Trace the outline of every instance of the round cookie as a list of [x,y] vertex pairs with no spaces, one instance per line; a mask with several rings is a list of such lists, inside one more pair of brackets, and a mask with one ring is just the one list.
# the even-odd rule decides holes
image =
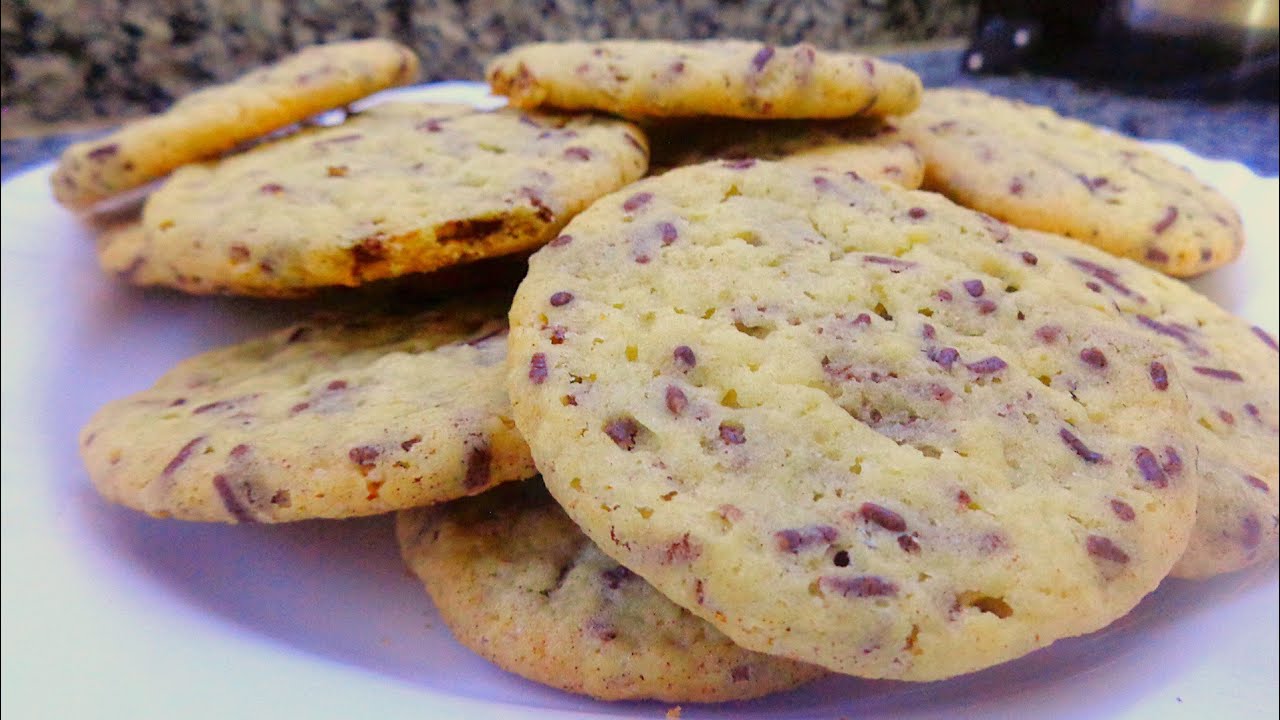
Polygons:
[[507,96],[511,105],[522,108],[549,107],[572,110],[599,110],[633,118],[648,117],[829,118],[894,115],[911,112],[920,103],[921,80],[905,66],[857,54],[821,51],[808,44],[781,46],[734,40],[688,42],[621,40],[589,42],[539,43],[522,45],[492,60],[485,72],[494,93]]
[[1230,262],[1238,256],[1245,241],[1241,221],[1231,202],[1191,174],[1134,140],[1055,113],[1050,109],[967,90],[944,89],[926,91],[920,110],[900,122],[901,130],[926,160],[926,185],[958,202],[1018,226],[1063,234],[1174,276],[1194,276]]
[[[536,248],[552,238],[568,219],[596,198],[644,175],[648,152],[641,132],[626,122],[598,117],[527,114],[512,110],[480,111],[467,106],[388,102],[374,107],[338,126],[305,131],[219,161],[180,168],[145,203],[140,229],[124,230],[130,237],[107,241],[101,264],[138,285],[165,285],[193,293],[226,293],[263,296],[291,296],[328,286],[350,286]],[[110,249],[119,243],[130,250]]]
[[720,120],[652,125],[648,127],[651,149],[650,173],[654,174],[680,166],[697,164],[715,159],[743,159],[752,158],[796,163],[817,170],[831,172],[852,172],[864,179],[891,182],[907,189],[919,189],[924,177],[924,163],[908,141],[902,138],[895,127],[859,118],[828,121],[752,121]]
[[[1195,437],[1180,376],[1162,349],[1100,295],[1059,293],[1058,285],[1079,272],[1036,237],[930,195],[774,163],[731,161],[675,170],[601,199],[533,258],[510,315],[508,382],[516,420],[552,493],[601,549],[745,647],[867,677],[932,681],[1010,660],[1064,637],[1095,631],[1126,613],[1161,581],[1185,548],[1195,513]],[[1149,368],[1164,366],[1169,389],[1154,388]],[[1080,245],[1077,258],[1098,259],[1102,254]]]
[[92,481],[105,498],[155,516],[199,521],[270,522],[368,515],[430,504],[477,493],[498,483],[531,477],[535,472],[525,443],[514,429],[501,379],[505,347],[504,303],[455,305],[409,315],[344,320],[333,318],[302,323],[244,343],[208,352],[180,363],[151,388],[104,406],[87,424],[80,435],[81,454]]
[[1275,336],[1234,316],[1178,281],[1113,258],[1085,258],[1071,240],[1047,236],[1041,239],[1069,259],[1075,272],[1062,278],[1062,290],[1100,298],[1125,315],[1133,327],[1164,346],[1187,391],[1199,455],[1197,461],[1181,460],[1199,479],[1200,486],[1195,527],[1185,553],[1170,573],[1177,577],[1203,578],[1275,559],[1280,553],[1280,373]]
[[72,145],[64,151],[50,180],[55,198],[68,207],[83,208],[166,175],[178,167],[221,155],[243,144],[327,110],[343,106],[385,88],[411,83],[418,76],[419,60],[410,49],[390,41],[377,39],[311,46],[268,67],[253,71],[233,82],[204,89],[181,99],[164,113],[130,122],[107,137]]
[[704,621],[666,599],[645,582],[601,552],[556,505],[539,480],[530,480],[436,507],[402,512],[397,515],[397,534],[406,563],[425,585],[446,624],[460,642],[505,670],[559,689],[605,700],[655,699],[670,702],[717,702],[750,699],[796,687],[825,674],[820,668],[741,649]]

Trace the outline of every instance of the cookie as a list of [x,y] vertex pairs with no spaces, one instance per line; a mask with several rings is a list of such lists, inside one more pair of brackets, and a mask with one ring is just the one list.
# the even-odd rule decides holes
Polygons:
[[74,144],[64,151],[51,179],[54,198],[67,207],[83,208],[161,177],[183,165],[222,155],[234,148],[329,109],[337,108],[383,89],[413,82],[418,74],[419,60],[410,49],[388,40],[366,40],[309,47],[274,64],[248,74],[231,83],[207,88],[179,100],[166,112],[127,123],[123,128],[101,139]]
[[[1164,347],[1187,392],[1199,456],[1197,462],[1179,461],[1199,477],[1200,489],[1195,526],[1187,550],[1171,571],[1176,577],[1203,578],[1275,559],[1280,553],[1280,470],[1280,372],[1275,335],[1232,315],[1179,281],[1109,258],[1087,258],[1077,254],[1078,243],[1046,236],[1041,241],[1054,244],[1057,252],[1071,260],[1075,272],[1062,278],[1061,289],[1110,303],[1139,331]],[[1153,384],[1166,385],[1162,370],[1153,374]]]
[[270,522],[368,515],[440,502],[480,492],[498,483],[530,477],[535,472],[525,443],[514,429],[502,383],[505,337],[504,302],[471,306],[455,305],[409,315],[390,315],[348,320],[333,318],[302,323],[244,343],[208,352],[180,363],[149,389],[109,404],[97,412],[81,432],[80,450],[91,480],[105,498],[155,516],[199,521]]
[[[1196,440],[1180,373],[1154,339],[1137,329],[1102,295],[1061,293],[1057,287],[1080,270],[1035,237],[932,195],[774,163],[731,161],[674,170],[601,199],[533,258],[510,313],[508,381],[516,421],[551,492],[600,548],[744,647],[867,677],[932,681],[1013,659],[1060,638],[1095,631],[1126,613],[1165,576],[1186,547],[1196,507]],[[1075,257],[1091,263],[1103,254],[1081,245]],[[1167,389],[1152,385],[1155,366],[1162,367]]]
[[[104,268],[142,286],[163,285],[194,293],[225,293],[274,297],[304,294],[326,286],[350,286],[532,249],[551,239],[566,221],[596,198],[645,174],[648,153],[642,133],[626,122],[596,117],[529,114],[513,110],[479,111],[467,106],[388,102],[374,107],[337,126],[302,132],[219,161],[180,168],[145,203],[140,229],[125,230],[127,239],[108,238],[101,260]],[[122,243],[129,251],[111,248]]]
[[1240,218],[1230,201],[1186,170],[1159,156],[1140,142],[1054,113],[1051,109],[987,95],[974,90],[929,90],[919,110],[899,125],[926,161],[926,185],[960,203],[1019,226],[1062,234],[1177,277],[1194,276],[1233,261],[1240,253],[1245,239]]
[[924,163],[909,142],[902,138],[895,127],[859,118],[829,121],[750,121],[718,120],[654,125],[647,128],[651,145],[650,173],[655,173],[716,159],[760,159],[797,163],[816,170],[831,172],[851,172],[865,179],[892,182],[907,189],[916,189],[923,183]]
[[492,60],[485,72],[494,93],[507,96],[511,105],[523,108],[550,107],[571,110],[600,110],[631,118],[712,116],[747,118],[830,118],[895,115],[910,112],[920,103],[921,81],[912,71],[896,63],[856,54],[817,50],[812,45],[776,46],[755,42],[724,40],[690,42],[611,40],[591,42],[537,43],[520,46]]
[[663,597],[648,584],[601,552],[554,503],[538,479],[504,486],[479,496],[427,509],[405,511],[397,515],[397,534],[405,561],[424,583],[447,626],[461,643],[507,671],[559,689],[606,700],[655,699],[670,702],[716,702],[748,699],[793,688],[825,674],[817,667],[743,650],[708,624]]

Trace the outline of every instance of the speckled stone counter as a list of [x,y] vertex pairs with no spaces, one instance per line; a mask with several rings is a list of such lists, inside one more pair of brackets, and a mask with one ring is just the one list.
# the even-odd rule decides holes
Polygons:
[[[929,87],[957,84],[980,87],[994,93],[1052,106],[1060,112],[1112,128],[1137,137],[1176,142],[1205,157],[1236,160],[1267,176],[1280,172],[1280,106],[1262,102],[1237,102],[1212,104],[1191,100],[1159,100],[1124,96],[1101,88],[1086,88],[1072,81],[1035,77],[971,77],[959,72],[960,53],[957,49],[888,56],[915,69]],[[98,134],[81,132],[28,139],[7,140],[0,144],[3,154],[3,173],[5,178],[27,166],[53,158],[66,144]]]

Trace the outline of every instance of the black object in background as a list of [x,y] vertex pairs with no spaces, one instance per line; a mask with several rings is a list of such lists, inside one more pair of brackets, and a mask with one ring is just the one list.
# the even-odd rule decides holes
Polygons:
[[1053,2],[1041,0],[982,0],[974,36],[963,58],[964,70],[973,73],[1006,74],[1022,71],[1092,80],[1133,93],[1164,97],[1197,97],[1211,99],[1251,98],[1276,101],[1280,95],[1280,74],[1274,30],[1250,31],[1225,25],[1199,24],[1178,19],[1159,25],[1150,21],[1149,7],[1160,3],[1107,0],[1083,0],[1075,2]]

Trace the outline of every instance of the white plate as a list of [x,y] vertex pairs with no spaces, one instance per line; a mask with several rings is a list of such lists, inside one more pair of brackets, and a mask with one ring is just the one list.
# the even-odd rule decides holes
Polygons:
[[[106,504],[94,493],[76,456],[76,433],[95,408],[108,400],[147,387],[172,364],[190,355],[285,323],[304,312],[302,305],[138,292],[99,275],[86,231],[48,196],[48,166],[18,177],[3,186],[3,712],[11,717],[413,717],[569,718],[630,714],[661,716],[663,704],[600,704],[546,689],[497,670],[457,645],[444,630],[422,589],[401,567],[388,518],[239,527],[163,522]],[[852,717],[856,718],[1101,717],[1276,717],[1278,663],[1277,566],[1273,564],[1200,584],[1169,580],[1131,615],[1100,634],[1063,642],[1007,665],[943,683],[912,684],[833,678],[792,693],[752,703],[685,709],[684,717]],[[1240,165],[1207,161],[1170,147],[1172,155],[1241,204],[1250,240],[1243,260],[1195,283],[1219,302],[1275,333],[1277,329],[1277,181],[1258,178]],[[484,94],[475,85],[451,85],[412,93],[430,99],[476,101]]]

